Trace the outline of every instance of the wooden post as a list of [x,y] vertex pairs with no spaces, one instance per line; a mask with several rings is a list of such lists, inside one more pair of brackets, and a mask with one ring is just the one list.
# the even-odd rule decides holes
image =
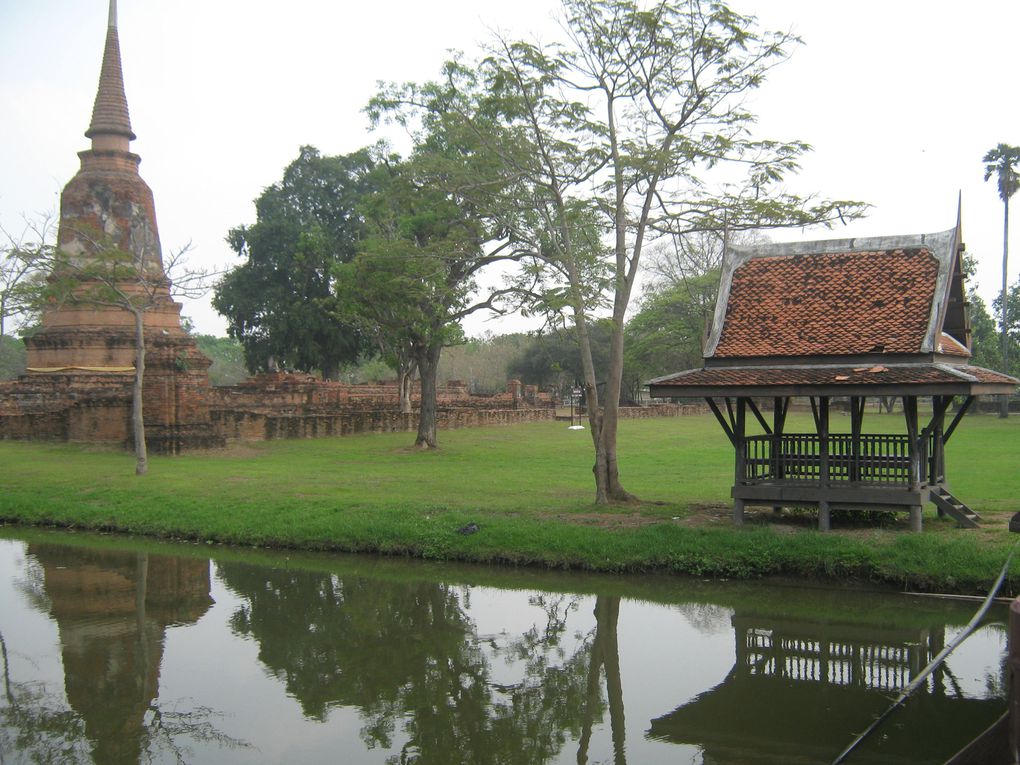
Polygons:
[[[782,441],[789,398],[773,397],[773,430],[771,443],[772,475],[774,481],[782,481],[785,477]],[[779,514],[782,510],[782,505],[773,505],[773,512]]]
[[[933,412],[935,419],[934,426],[932,430],[932,453],[929,457],[930,468],[929,475],[929,485],[940,489],[947,486],[946,477],[944,440],[945,424],[945,413],[951,403],[953,396],[946,397],[933,397]],[[945,513],[942,508],[938,506],[937,511],[939,518],[944,517]]]
[[[734,425],[734,443],[736,452],[735,465],[735,488],[743,486],[746,478],[746,399],[738,396]],[[744,499],[735,499],[733,512],[735,525],[743,525]]]
[[1008,664],[1009,722],[1009,752],[1011,762],[1019,762],[1018,756],[1020,752],[1020,598],[1016,598],[1010,605],[1008,647]]
[[831,516],[830,503],[826,500],[819,501],[818,520],[818,527],[819,531],[829,531],[831,527]]
[[910,530],[913,532],[921,532],[923,529],[923,509],[920,505],[910,506],[909,512]]
[[860,481],[861,471],[860,467],[862,426],[866,401],[864,397],[855,397],[850,398],[851,428],[851,460],[849,472],[849,479],[853,482]]
[[[830,479],[829,436],[829,397],[824,396],[819,398],[817,417],[817,427],[819,442],[819,484],[823,493],[827,491]],[[827,500],[819,501],[819,515],[818,522],[820,531],[828,531],[830,527],[830,505]]]
[[[918,409],[916,396],[903,396],[903,403],[907,432],[909,463],[909,469],[908,490],[913,493],[919,493],[922,480],[923,463],[919,440]],[[910,506],[910,525],[911,531],[920,532],[922,528],[922,506]]]

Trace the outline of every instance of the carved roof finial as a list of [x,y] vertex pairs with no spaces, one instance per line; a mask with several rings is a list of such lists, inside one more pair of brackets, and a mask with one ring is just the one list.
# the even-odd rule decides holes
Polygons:
[[91,123],[84,135],[88,138],[94,138],[100,135],[110,135],[123,137],[130,141],[136,138],[131,128],[130,120],[124,87],[117,26],[116,0],[110,0],[108,27],[99,83],[93,110]]

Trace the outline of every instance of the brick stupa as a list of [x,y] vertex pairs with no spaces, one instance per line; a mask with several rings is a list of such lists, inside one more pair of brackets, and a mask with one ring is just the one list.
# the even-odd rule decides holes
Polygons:
[[[134,139],[124,87],[117,25],[116,0],[111,0],[103,61],[91,122],[85,136],[91,139],[91,148],[79,153],[81,168],[61,193],[58,248],[80,263],[109,247],[132,255],[144,278],[117,285],[125,292],[138,294],[155,289],[156,300],[144,315],[146,349],[143,406],[148,446],[157,452],[174,453],[188,447],[216,445],[210,426],[207,396],[209,362],[181,326],[181,305],[173,300],[163,264],[152,192],[138,172],[140,157],[128,149]],[[135,329],[133,313],[120,308],[70,301],[44,312],[39,331],[27,339],[27,374],[18,381],[14,390],[6,390],[0,413],[7,415],[0,437],[51,437],[77,441],[130,443],[130,386],[134,375]]]

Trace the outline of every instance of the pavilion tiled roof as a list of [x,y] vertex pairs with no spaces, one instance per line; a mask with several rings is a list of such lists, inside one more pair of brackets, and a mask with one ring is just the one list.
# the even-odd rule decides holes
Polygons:
[[849,356],[876,353],[919,353],[926,337],[939,263],[927,247],[859,252],[843,252],[752,258],[733,271],[721,336],[712,356],[718,358],[781,356]]
[[955,229],[931,234],[776,244],[750,248],[730,247],[724,257],[718,302],[705,351],[705,367],[659,378],[648,383],[653,397],[772,395],[939,395],[1010,394],[1019,383],[1015,378],[968,364],[970,335],[961,265],[962,238],[959,220]]
[[731,386],[763,388],[770,387],[816,387],[820,386],[855,387],[978,384],[996,384],[1017,385],[1017,380],[994,371],[968,365],[932,364],[891,364],[857,366],[831,365],[738,366],[694,369],[654,380],[650,384],[653,388],[666,387],[677,389],[675,395],[684,395],[680,389]]
[[939,344],[935,351],[948,355],[970,358],[971,354],[967,348],[955,338],[948,334],[943,332],[940,337]]

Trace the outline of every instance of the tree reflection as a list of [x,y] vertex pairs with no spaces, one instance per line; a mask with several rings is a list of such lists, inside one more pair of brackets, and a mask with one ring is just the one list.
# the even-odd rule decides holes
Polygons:
[[0,639],[3,660],[5,704],[0,709],[0,762],[4,751],[16,751],[22,760],[36,762],[138,763],[162,752],[183,763],[189,752],[183,739],[234,747],[246,745],[218,731],[211,721],[216,712],[204,707],[177,708],[157,701],[159,673],[167,626],[195,622],[210,606],[208,561],[136,553],[32,543],[26,551],[34,564],[22,588],[30,604],[48,611],[58,625],[64,674],[63,694],[36,682],[21,682],[12,677],[7,644]]
[[37,683],[18,682],[12,678],[7,643],[0,632],[0,660],[3,666],[4,694],[5,704],[0,709],[0,762],[4,761],[4,752],[17,752],[23,760],[38,763],[74,763],[90,761],[88,741],[85,735],[85,724],[79,715],[62,704]]
[[[577,597],[536,595],[529,602],[544,611],[544,621],[521,634],[479,636],[469,613],[469,588],[427,581],[383,581],[304,570],[273,570],[237,563],[218,563],[218,575],[245,601],[231,619],[234,631],[257,640],[260,660],[281,680],[309,718],[325,720],[331,707],[356,707],[363,720],[361,735],[366,746],[391,748],[398,732],[406,741],[387,763],[543,763],[557,756],[570,737],[576,739],[604,713],[597,680],[593,691],[590,683],[593,647],[600,646],[597,668],[604,665],[619,689],[619,664],[608,655],[615,651],[615,613],[612,608],[592,633],[579,635],[568,651],[564,646],[569,612],[577,609]],[[513,682],[496,682],[500,662],[515,673]],[[622,754],[622,694],[619,706]]]
[[583,715],[583,725],[577,756],[578,765],[587,763],[593,724],[597,718],[597,710],[601,707],[600,684],[600,670],[605,670],[615,765],[625,765],[625,721],[617,635],[620,603],[620,597],[597,596],[594,612],[596,623],[595,635],[591,646],[587,676],[585,705]]

